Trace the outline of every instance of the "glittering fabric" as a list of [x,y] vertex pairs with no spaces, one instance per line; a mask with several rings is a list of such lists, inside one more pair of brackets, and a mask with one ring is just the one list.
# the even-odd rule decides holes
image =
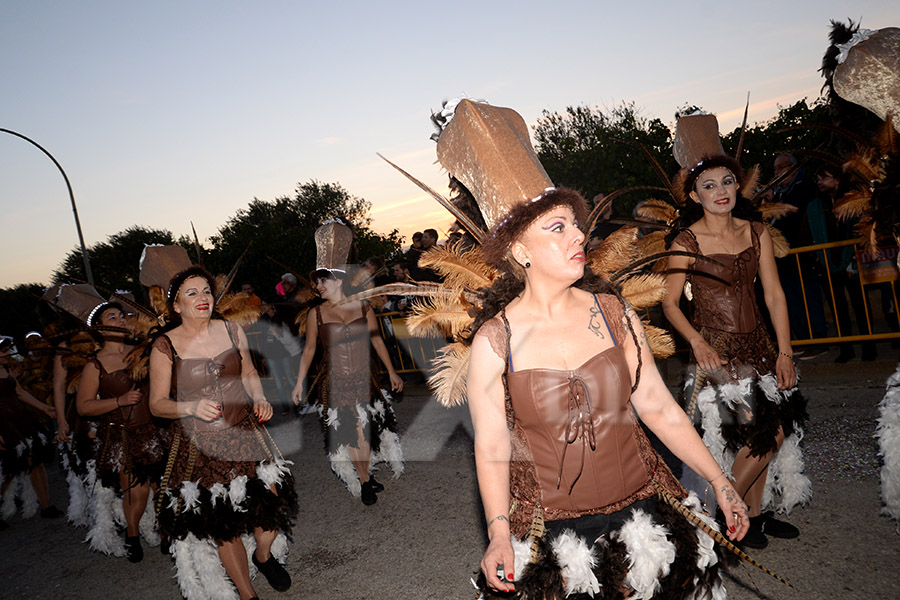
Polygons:
[[846,100],[860,105],[870,110],[885,121],[888,114],[894,114],[894,127],[900,131],[900,63],[900,28],[890,27],[876,31],[865,40],[857,44],[850,49],[846,60],[835,68],[833,79],[834,87],[839,96]]

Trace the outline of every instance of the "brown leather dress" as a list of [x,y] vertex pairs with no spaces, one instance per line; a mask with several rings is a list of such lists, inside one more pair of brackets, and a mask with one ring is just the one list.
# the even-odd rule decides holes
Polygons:
[[[507,424],[511,431],[512,453],[510,464],[511,530],[518,538],[527,534],[535,518],[552,521],[621,511],[633,503],[657,495],[654,479],[679,498],[686,493],[654,450],[635,417],[631,401],[631,375],[621,343],[626,334],[622,306],[615,297],[602,295],[596,297],[616,342],[615,346],[599,353],[574,370],[534,369],[507,372]],[[485,324],[493,349],[510,364],[507,326],[502,312],[500,317]]]
[[[144,381],[138,388],[142,395],[141,402],[131,406],[122,406],[99,416],[96,443],[96,462],[99,475],[108,486],[116,487],[120,486],[119,471],[128,472],[130,485],[157,481],[163,472],[165,453],[168,443],[168,435],[166,430],[156,424],[150,412],[148,386]],[[100,374],[98,393],[99,398],[116,398],[135,388],[135,384],[124,368],[108,373],[99,360],[93,359]]]
[[[754,285],[758,273],[760,236],[765,227],[761,222],[751,222],[752,245],[738,254],[713,254],[708,256],[722,265],[698,259],[687,273],[693,304],[692,325],[728,364],[716,372],[707,374],[703,387],[749,381],[748,392],[737,407],[734,402],[719,402],[722,436],[729,449],[735,451],[744,446],[749,446],[752,456],[761,456],[777,448],[776,434],[780,426],[787,437],[806,419],[805,401],[797,391],[776,392],[779,397],[768,397],[758,384],[761,377],[774,376],[777,351],[769,336],[758,307]],[[701,253],[694,233],[685,228],[673,241],[692,252]],[[697,362],[692,358],[686,404],[697,393],[693,388]],[[692,411],[687,407],[700,432],[704,429],[700,419],[700,411]]]
[[[252,533],[255,527],[290,532],[292,521],[297,511],[297,497],[292,474],[286,467],[279,477],[276,496],[258,477],[260,463],[281,463],[282,459],[264,428],[253,413],[251,400],[243,387],[241,353],[235,345],[213,358],[180,358],[166,335],[154,342],[154,347],[171,358],[173,363],[172,398],[179,402],[214,399],[222,406],[222,417],[210,423],[190,416],[175,420],[172,425],[172,444],[164,478],[165,494],[159,516],[160,530],[175,538],[182,538],[189,532],[200,538],[229,540],[243,533]],[[232,342],[236,335],[233,324],[225,322]]]

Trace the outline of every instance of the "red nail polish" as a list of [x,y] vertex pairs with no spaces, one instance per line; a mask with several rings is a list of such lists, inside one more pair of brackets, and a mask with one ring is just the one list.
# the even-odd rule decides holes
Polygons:
[[512,581],[514,578],[514,574],[511,572],[507,575],[507,579],[510,581]]
[[732,533],[733,532],[735,531],[735,527],[734,526],[730,526],[729,529]]

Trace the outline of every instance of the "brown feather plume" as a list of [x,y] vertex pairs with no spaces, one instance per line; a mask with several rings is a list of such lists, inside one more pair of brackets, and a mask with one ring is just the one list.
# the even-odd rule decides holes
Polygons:
[[429,385],[434,392],[438,402],[447,408],[463,404],[466,400],[466,384],[471,348],[459,342],[445,345],[439,352],[433,363],[434,368],[433,373],[428,379]]
[[628,266],[636,257],[636,247],[638,229],[634,227],[622,227],[612,233],[597,246],[588,256],[588,264],[594,272],[608,279],[612,273]]
[[897,130],[893,125],[894,115],[889,113],[877,132],[873,141],[882,155],[890,155],[895,156],[900,154],[900,135]]
[[662,359],[670,357],[675,353],[676,349],[674,340],[670,334],[665,330],[645,322],[642,323],[649,345],[654,357]]
[[777,258],[782,258],[786,256],[790,250],[790,246],[783,234],[779,230],[768,223],[765,224],[773,243],[774,255]]
[[867,188],[856,188],[845,193],[834,206],[834,212],[837,218],[841,220],[845,220],[860,217],[868,213],[871,208],[871,191]]
[[216,306],[216,311],[226,319],[237,323],[243,326],[250,325],[254,323],[258,320],[260,312],[260,305],[247,305],[250,295],[243,292],[236,293],[227,293],[222,295]]
[[666,293],[665,275],[657,273],[649,273],[647,274],[642,274],[629,278],[622,282],[621,289],[622,296],[636,309],[640,309],[652,306],[662,301]]
[[444,277],[444,286],[457,290],[467,288],[471,290],[477,290],[483,287],[490,287],[497,274],[497,270],[488,264],[477,247],[467,251],[462,250],[457,244],[449,247],[434,246],[420,256],[419,265],[426,268],[431,268]]
[[781,218],[787,215],[798,211],[798,207],[787,203],[777,202],[764,202],[760,204],[758,209],[760,213],[765,221],[770,221]]
[[405,320],[411,335],[424,337],[453,337],[457,339],[467,334],[473,322],[473,318],[459,299],[452,296],[433,296],[426,298],[421,298],[412,303],[412,312]]
[[857,153],[850,156],[843,166],[844,171],[850,171],[856,174],[867,182],[880,181],[884,178],[886,173],[878,150],[873,145],[868,147],[860,148]]
[[148,294],[151,307],[158,317],[159,322],[161,323],[168,318],[168,313],[166,293],[161,286],[151,286],[148,291]]

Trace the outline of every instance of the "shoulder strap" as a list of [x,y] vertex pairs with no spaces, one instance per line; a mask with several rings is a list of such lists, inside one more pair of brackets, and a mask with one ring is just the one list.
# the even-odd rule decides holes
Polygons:
[[225,319],[224,323],[230,340],[233,347],[237,347],[232,329],[232,323],[226,320]]
[[172,354],[173,358],[180,360],[180,358],[171,340],[167,334],[163,334],[162,336],[168,344]]
[[600,313],[604,321],[604,323],[615,346],[619,345],[616,337],[612,331],[608,321],[602,308],[599,302],[598,295],[595,293],[593,296],[596,308]]
[[500,315],[505,331],[505,345],[506,361],[505,373],[514,372],[511,354],[511,331],[505,312],[505,307],[500,311]]
[[765,228],[765,224],[761,222],[753,221],[750,222],[752,243],[754,249],[759,250],[760,246],[760,241],[761,231],[757,228]]

